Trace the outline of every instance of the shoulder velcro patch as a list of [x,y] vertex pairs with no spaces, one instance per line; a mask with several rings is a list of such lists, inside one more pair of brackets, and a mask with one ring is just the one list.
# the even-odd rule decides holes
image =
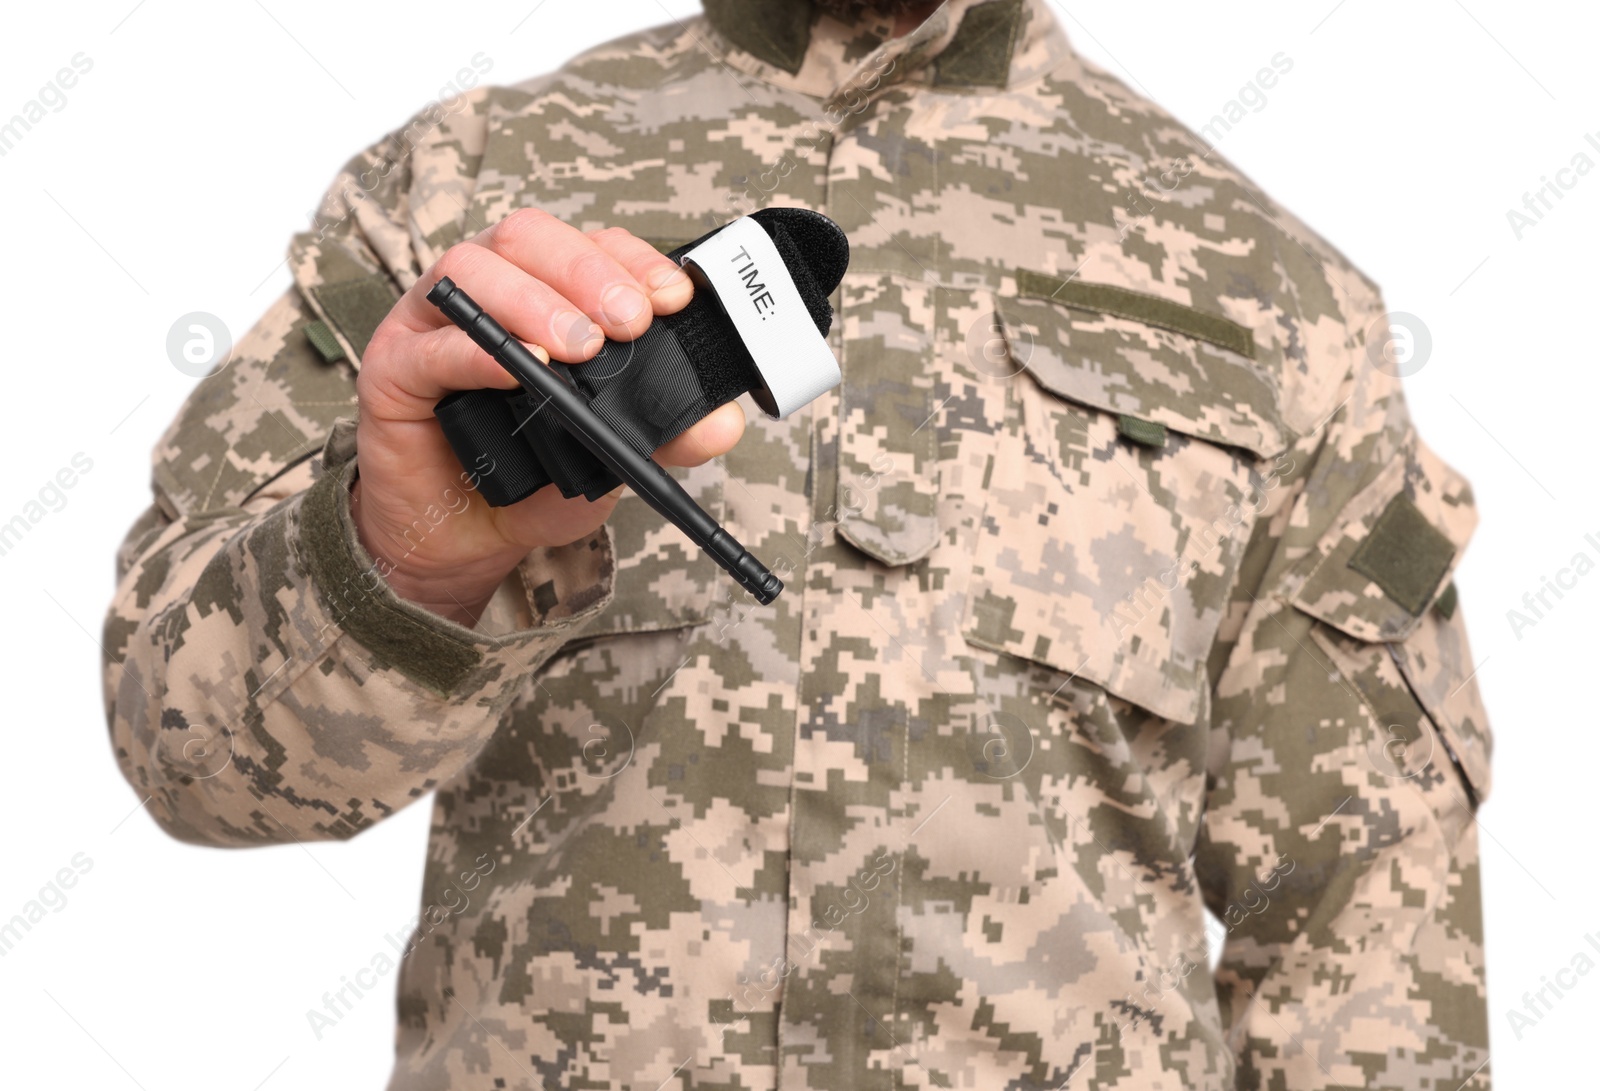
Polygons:
[[1456,548],[1445,535],[1433,526],[1409,498],[1400,492],[1391,499],[1349,561],[1347,567],[1371,579],[1394,601],[1415,617],[1423,614],[1454,558]]
[[375,331],[398,299],[398,295],[387,276],[374,275],[319,285],[311,289],[324,313],[346,338],[359,356],[363,355]]

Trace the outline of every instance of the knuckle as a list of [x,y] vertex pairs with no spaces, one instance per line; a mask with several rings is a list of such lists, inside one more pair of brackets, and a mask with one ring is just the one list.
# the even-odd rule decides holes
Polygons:
[[460,243],[448,249],[437,263],[435,281],[440,277],[448,276],[453,280],[459,281],[466,277],[472,276],[483,267],[486,253],[482,247],[469,243]]
[[554,218],[548,212],[534,208],[524,208],[513,211],[490,229],[490,237],[495,245],[515,249],[537,240]]
[[624,228],[617,226],[609,226],[589,233],[589,237],[596,242],[618,242],[626,240],[630,240],[634,237],[631,232]]
[[510,293],[511,301],[508,308],[509,313],[529,321],[545,321],[553,310],[548,294],[541,283],[530,277],[520,279]]
[[591,288],[597,296],[607,284],[616,279],[614,262],[603,252],[597,249],[586,249],[575,254],[567,261],[562,270],[563,284],[567,287]]

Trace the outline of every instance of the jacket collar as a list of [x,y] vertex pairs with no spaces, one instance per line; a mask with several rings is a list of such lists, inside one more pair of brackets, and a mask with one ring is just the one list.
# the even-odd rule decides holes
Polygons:
[[1046,0],[945,0],[916,29],[897,39],[890,39],[893,17],[863,12],[844,21],[822,10],[811,0],[703,0],[711,47],[729,66],[774,85],[822,99],[839,99],[859,88],[908,83],[953,92],[990,91],[1018,86],[1057,67],[1072,51]]

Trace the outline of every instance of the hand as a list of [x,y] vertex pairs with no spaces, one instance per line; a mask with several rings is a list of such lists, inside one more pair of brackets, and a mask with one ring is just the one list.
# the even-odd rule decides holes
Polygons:
[[[609,517],[623,488],[594,502],[565,498],[551,485],[513,506],[496,509],[463,484],[463,471],[432,413],[435,402],[453,390],[516,388],[517,382],[426,300],[426,293],[447,275],[544,361],[581,362],[597,354],[605,337],[627,342],[645,333],[655,315],[675,313],[689,303],[694,289],[686,273],[647,243],[619,227],[584,233],[540,210],[523,209],[446,252],[394,306],[375,332],[358,373],[357,479],[352,489],[352,514],[360,540],[398,595],[469,627],[475,624],[496,588],[532,548],[569,544],[592,534]],[[655,453],[662,465],[695,466],[731,450],[743,433],[746,418],[737,403],[727,403]],[[455,512],[433,527],[423,515],[430,508]]]

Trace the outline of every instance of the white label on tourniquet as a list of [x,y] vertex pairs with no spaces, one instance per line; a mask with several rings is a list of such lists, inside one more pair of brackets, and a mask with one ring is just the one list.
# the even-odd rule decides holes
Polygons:
[[781,419],[842,381],[838,362],[815,324],[783,260],[765,229],[748,215],[734,221],[682,257],[683,262],[691,261],[702,270],[750,353]]

